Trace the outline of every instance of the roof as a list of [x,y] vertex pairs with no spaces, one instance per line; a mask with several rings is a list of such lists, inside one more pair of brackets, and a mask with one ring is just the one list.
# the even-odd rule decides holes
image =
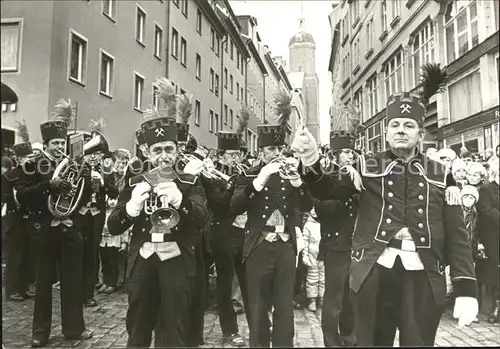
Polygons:
[[304,76],[304,72],[289,72],[287,75],[291,85],[293,89],[302,89],[303,85]]
[[309,33],[303,30],[302,30],[298,32],[290,39],[289,44],[289,46],[291,46],[298,43],[308,43],[315,44],[314,38],[313,38],[312,34]]

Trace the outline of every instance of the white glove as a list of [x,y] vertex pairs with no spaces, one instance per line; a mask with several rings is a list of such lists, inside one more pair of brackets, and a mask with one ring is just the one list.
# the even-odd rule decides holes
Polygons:
[[161,183],[154,188],[153,192],[159,196],[167,196],[167,203],[171,205],[177,209],[180,207],[183,197],[175,182],[165,182]]
[[458,320],[458,326],[461,327],[470,325],[477,316],[478,314],[478,302],[476,298],[472,297],[457,297],[455,300],[454,310],[453,313],[453,317]]
[[300,187],[303,183],[300,176],[296,179],[291,179],[290,182],[292,186],[298,188],[296,187]]
[[188,174],[195,175],[195,176],[199,174],[203,171],[204,167],[204,163],[202,160],[196,159],[191,159],[186,165],[184,169],[184,172]]
[[307,267],[312,267],[312,263],[311,261],[308,253],[303,253],[302,260],[304,265],[309,266]]
[[296,152],[300,155],[301,160],[305,166],[310,166],[319,160],[319,152],[317,144],[313,136],[305,126],[302,130],[297,130],[293,141],[291,146],[291,150]]
[[275,163],[270,163],[264,166],[260,171],[258,176],[254,179],[253,184],[254,187],[256,191],[260,192],[263,188],[269,179],[272,174],[279,172],[281,165],[280,163],[274,162]]
[[103,184],[104,186],[104,181],[102,175],[96,171],[94,170],[92,170],[91,173],[91,177],[97,179],[99,179],[102,186]]
[[304,241],[302,232],[299,227],[295,227],[296,235],[297,250],[297,254],[299,254],[305,247],[306,246],[305,241]]
[[446,188],[445,193],[445,197],[447,204],[451,206],[456,205],[461,205],[460,193],[460,189],[456,186],[451,186]]
[[149,198],[149,191],[151,190],[151,186],[146,182],[144,181],[135,186],[132,192],[130,200],[126,203],[126,211],[129,216],[133,217],[137,217],[140,213],[144,206],[144,202]]

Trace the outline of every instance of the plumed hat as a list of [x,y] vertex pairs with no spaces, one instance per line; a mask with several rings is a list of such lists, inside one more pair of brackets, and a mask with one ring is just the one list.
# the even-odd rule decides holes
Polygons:
[[280,146],[285,145],[285,141],[288,130],[288,122],[289,122],[292,110],[292,95],[285,91],[280,91],[275,95],[274,100],[275,105],[274,109],[277,119],[275,124],[257,125],[258,143],[259,148],[266,146]]
[[42,139],[46,142],[53,139],[60,138],[66,139],[67,135],[67,131],[71,124],[73,120],[74,116],[74,108],[69,98],[67,102],[62,98],[58,100],[55,106],[56,111],[54,116],[52,120],[41,124],[40,126],[42,137]]

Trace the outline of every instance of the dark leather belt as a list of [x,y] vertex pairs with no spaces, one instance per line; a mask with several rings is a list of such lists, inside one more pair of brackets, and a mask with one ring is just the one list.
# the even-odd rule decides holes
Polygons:
[[392,238],[389,242],[387,246],[390,247],[405,251],[416,251],[416,248],[414,242],[410,240],[403,240]]

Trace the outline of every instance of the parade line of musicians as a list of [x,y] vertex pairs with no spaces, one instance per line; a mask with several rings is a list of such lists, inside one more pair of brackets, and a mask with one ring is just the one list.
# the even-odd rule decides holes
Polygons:
[[[237,132],[218,132],[218,146],[207,156],[189,132],[190,99],[175,95],[173,85],[165,78],[158,79],[160,108],[147,109],[136,137],[140,151],[134,159],[126,149],[109,150],[101,132],[85,135],[85,144],[96,148],[81,159],[71,159],[72,176],[59,170],[62,160],[66,159],[73,107],[70,103],[60,99],[50,120],[40,125],[43,146],[31,144],[25,123],[17,125],[23,142],[15,145],[16,165],[2,159],[3,234],[7,236],[6,293],[12,302],[35,297],[31,347],[47,346],[51,333],[53,284],[60,288],[62,333],[67,340],[86,340],[94,334],[85,325],[83,308],[97,306],[94,293],[112,293],[123,284],[129,300],[126,318],[127,347],[150,347],[153,337],[155,347],[197,347],[203,344],[203,324],[208,267],[215,262],[218,315],[225,345],[259,347],[293,347],[297,281],[305,279],[307,299],[305,304],[311,312],[321,307],[324,346],[392,346],[398,328],[400,346],[434,346],[436,332],[452,286],[454,306],[453,315],[462,327],[477,321],[480,285],[486,285],[493,304],[488,321],[499,322],[499,175],[498,146],[486,169],[481,163],[461,159],[451,150],[419,152],[425,133],[423,126],[427,100],[408,93],[393,94],[386,102],[388,150],[368,157],[356,150],[351,132],[332,132],[328,154],[323,154],[309,131],[301,124],[289,146],[285,142],[290,114],[295,112],[288,96],[276,98],[276,122],[258,126],[258,159],[248,157],[242,135],[248,116],[243,112]],[[237,314],[244,312],[249,328],[249,344],[239,332]],[[233,293],[235,277],[241,291],[243,310],[234,309]],[[77,206],[67,215],[68,198],[74,198]],[[92,122],[93,130],[102,131],[102,119]],[[305,265],[306,275],[296,272]]]

